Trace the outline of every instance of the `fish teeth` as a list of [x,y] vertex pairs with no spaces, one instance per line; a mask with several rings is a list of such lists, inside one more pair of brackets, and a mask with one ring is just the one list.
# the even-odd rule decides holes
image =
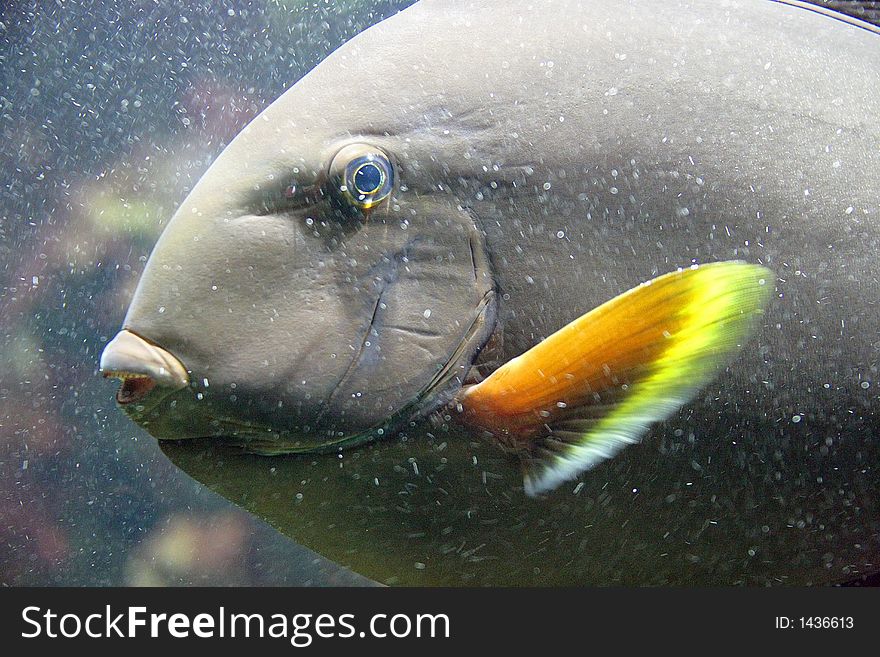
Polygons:
[[146,374],[127,371],[119,370],[109,371],[103,372],[103,376],[106,378],[116,378],[125,381],[131,379],[149,379],[153,378]]

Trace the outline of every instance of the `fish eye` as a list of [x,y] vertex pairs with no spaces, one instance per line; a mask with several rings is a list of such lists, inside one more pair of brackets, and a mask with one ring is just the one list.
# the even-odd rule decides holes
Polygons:
[[374,207],[390,195],[393,187],[393,171],[392,166],[386,155],[376,148],[363,144],[353,144],[345,147],[335,156],[331,165],[331,178],[348,201],[353,205],[364,210]]

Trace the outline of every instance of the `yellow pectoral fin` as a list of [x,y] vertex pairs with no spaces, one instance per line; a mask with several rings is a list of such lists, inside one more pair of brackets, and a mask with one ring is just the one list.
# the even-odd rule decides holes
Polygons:
[[525,465],[525,491],[532,496],[552,489],[641,438],[651,424],[666,418],[688,401],[726,365],[749,336],[756,315],[762,313],[772,289],[773,275],[767,268],[740,262],[721,262],[677,271],[651,280],[611,300],[570,323],[527,352],[505,364],[480,384],[464,389],[459,399],[466,422],[492,433],[501,444],[519,452]]

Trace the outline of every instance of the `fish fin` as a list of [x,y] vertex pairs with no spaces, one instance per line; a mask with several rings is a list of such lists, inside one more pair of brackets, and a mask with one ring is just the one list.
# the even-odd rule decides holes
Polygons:
[[550,490],[615,454],[626,445],[639,441],[652,423],[666,419],[688,401],[730,361],[749,336],[756,316],[762,313],[772,290],[773,273],[761,266],[732,261],[696,266],[661,276],[624,293],[580,317],[517,358],[511,360],[479,384],[464,389],[458,400],[465,422],[490,433],[501,446],[519,454],[523,461],[525,490],[530,497]]

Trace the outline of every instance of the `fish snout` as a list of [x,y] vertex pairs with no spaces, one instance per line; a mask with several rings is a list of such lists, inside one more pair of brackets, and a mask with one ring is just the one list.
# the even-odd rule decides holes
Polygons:
[[122,384],[116,395],[117,402],[122,406],[142,400],[157,386],[162,388],[176,390],[186,387],[189,383],[189,376],[185,367],[175,356],[158,346],[147,341],[131,331],[123,329],[105,347],[100,360],[100,372],[104,377],[121,379]]

